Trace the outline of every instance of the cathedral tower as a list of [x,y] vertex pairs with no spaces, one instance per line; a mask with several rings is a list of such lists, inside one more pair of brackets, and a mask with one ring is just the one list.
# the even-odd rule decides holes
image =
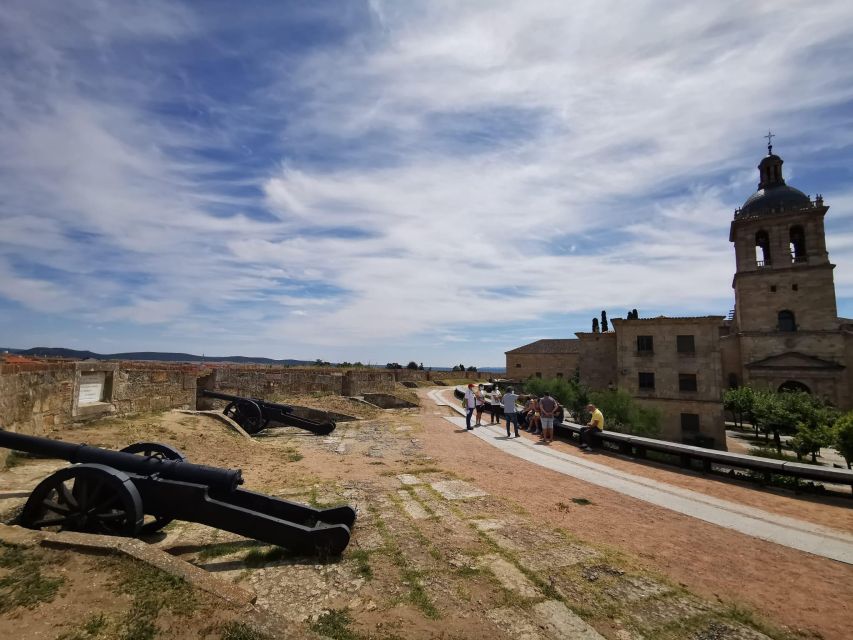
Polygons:
[[772,146],[768,144],[768,154],[759,164],[760,180],[757,191],[735,212],[730,231],[730,241],[735,244],[736,268],[733,284],[735,291],[735,323],[739,332],[781,332],[834,330],[838,328],[837,310],[833,274],[834,265],[830,263],[825,242],[824,217],[828,209],[819,194],[813,201],[799,190],[787,185],[782,174],[783,159],[772,153]]
[[813,199],[785,183],[782,170],[783,159],[772,152],[772,145],[768,145],[768,154],[759,164],[760,179],[757,190],[735,213],[730,229],[730,240],[735,246],[736,268],[733,283],[735,294],[735,313],[721,342],[724,383],[733,386],[743,384],[758,388],[805,390],[823,396],[839,406],[850,406],[850,392],[846,367],[848,340],[847,321],[838,318],[833,273],[834,265],[830,263],[825,240],[824,217],[828,210],[820,194]]

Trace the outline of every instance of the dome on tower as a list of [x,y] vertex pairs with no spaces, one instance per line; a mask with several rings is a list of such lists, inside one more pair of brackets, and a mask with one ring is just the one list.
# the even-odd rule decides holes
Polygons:
[[761,217],[789,211],[794,211],[813,206],[810,198],[798,189],[788,186],[782,176],[782,168],[783,160],[779,156],[772,153],[772,147],[768,146],[768,155],[759,163],[760,180],[757,191],[748,198],[736,213],[735,218],[752,217]]

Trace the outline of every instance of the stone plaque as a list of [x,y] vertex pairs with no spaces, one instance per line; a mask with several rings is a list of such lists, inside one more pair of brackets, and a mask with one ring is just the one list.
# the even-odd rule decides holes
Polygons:
[[82,406],[99,403],[103,401],[105,382],[105,372],[93,372],[80,375],[80,380],[78,398],[78,406]]

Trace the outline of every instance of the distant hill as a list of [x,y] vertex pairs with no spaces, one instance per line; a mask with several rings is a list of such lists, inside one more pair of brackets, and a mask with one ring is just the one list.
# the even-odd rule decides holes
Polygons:
[[[260,357],[230,356],[203,356],[184,353],[160,352],[131,352],[108,354],[100,354],[86,350],[76,350],[64,348],[57,348],[37,347],[29,349],[0,348],[0,355],[4,352],[24,356],[63,358],[82,360],[92,359],[101,360],[127,360],[173,362],[223,362],[247,364],[263,364],[285,366],[300,366],[315,365],[316,361],[289,359],[278,360]],[[503,372],[504,367],[480,367],[479,371],[484,373]],[[431,371],[442,372],[451,372],[451,367],[430,367]],[[378,369],[384,369],[386,365],[377,364],[368,366]]]
[[35,347],[30,349],[24,349],[0,348],[0,352],[4,351],[23,356],[32,356],[65,358],[81,360],[91,359],[102,360],[128,360],[178,362],[224,362],[254,364],[264,364],[294,366],[315,364],[313,361],[290,359],[279,360],[260,357],[255,358],[242,356],[203,356],[184,353],[158,352],[131,352],[108,354],[100,354],[85,350],[77,350],[62,348]]

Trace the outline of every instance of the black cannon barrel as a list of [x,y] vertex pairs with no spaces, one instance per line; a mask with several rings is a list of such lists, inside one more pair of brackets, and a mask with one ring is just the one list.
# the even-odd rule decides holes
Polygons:
[[243,482],[241,470],[226,469],[184,462],[109,450],[89,445],[71,443],[34,436],[28,436],[0,429],[0,447],[13,449],[53,458],[65,459],[73,463],[99,463],[122,471],[143,475],[158,475],[163,478],[206,485],[221,491],[232,491]]

